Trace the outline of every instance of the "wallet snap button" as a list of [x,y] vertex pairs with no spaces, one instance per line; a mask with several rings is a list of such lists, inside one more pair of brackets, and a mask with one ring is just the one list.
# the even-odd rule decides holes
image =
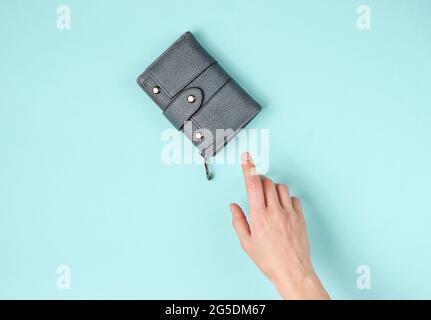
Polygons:
[[202,140],[204,136],[203,135],[201,132],[195,132],[195,138],[198,140]]
[[190,103],[192,103],[196,101],[196,97],[194,95],[190,95],[187,97],[187,101]]
[[159,86],[155,86],[152,88],[152,92],[155,94],[159,94],[161,91]]

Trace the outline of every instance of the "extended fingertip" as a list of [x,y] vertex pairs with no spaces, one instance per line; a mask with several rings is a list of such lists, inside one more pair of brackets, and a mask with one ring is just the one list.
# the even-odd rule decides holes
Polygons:
[[251,176],[258,175],[255,165],[252,158],[251,157],[250,153],[246,152],[245,152],[241,154],[242,164],[243,169],[245,174]]
[[241,159],[243,164],[247,163],[254,164],[253,159],[250,153],[248,152],[243,152],[241,155]]
[[249,153],[247,152],[243,152],[241,155],[241,159],[242,163],[246,163],[248,161],[249,157]]

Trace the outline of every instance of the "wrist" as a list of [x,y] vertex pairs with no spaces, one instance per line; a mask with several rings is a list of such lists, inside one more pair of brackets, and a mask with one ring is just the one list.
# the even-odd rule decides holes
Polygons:
[[310,271],[301,275],[287,276],[285,277],[273,282],[276,288],[280,294],[284,299],[291,300],[329,300],[330,298],[329,294],[326,291],[320,281],[317,275],[314,271]]

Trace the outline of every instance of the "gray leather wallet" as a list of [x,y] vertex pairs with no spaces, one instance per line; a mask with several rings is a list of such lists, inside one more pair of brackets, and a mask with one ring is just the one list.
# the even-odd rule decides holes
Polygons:
[[261,110],[261,106],[240,87],[223,69],[217,62],[197,41],[191,32],[186,32],[177,40],[138,77],[137,81],[139,85],[161,109],[164,115],[176,129],[181,130],[199,150],[201,154],[205,159],[205,166],[208,180],[213,176],[209,171],[207,160],[214,155],[246,125]]

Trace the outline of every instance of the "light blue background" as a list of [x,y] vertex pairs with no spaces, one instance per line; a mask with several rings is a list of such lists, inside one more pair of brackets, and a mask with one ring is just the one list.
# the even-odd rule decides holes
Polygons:
[[[316,269],[333,298],[431,298],[431,206],[430,202],[431,72],[431,3],[427,1],[186,1],[7,1],[0,3],[0,298],[279,298],[277,293],[241,250],[231,226],[230,201],[247,204],[239,166],[216,166],[216,179],[208,184],[200,165],[166,166],[160,160],[162,130],[170,126],[158,109],[136,84],[135,78],[175,39],[188,29],[263,106],[263,110],[249,127],[270,129],[270,177],[288,183],[304,203]],[[72,7],[72,30],[60,31],[56,28],[57,6],[64,3]],[[372,30],[360,31],[356,28],[357,6],[366,3],[372,8]],[[368,264],[372,271],[372,290],[359,291],[356,287],[356,266]],[[72,290],[56,289],[58,264],[70,264],[72,271]]]

